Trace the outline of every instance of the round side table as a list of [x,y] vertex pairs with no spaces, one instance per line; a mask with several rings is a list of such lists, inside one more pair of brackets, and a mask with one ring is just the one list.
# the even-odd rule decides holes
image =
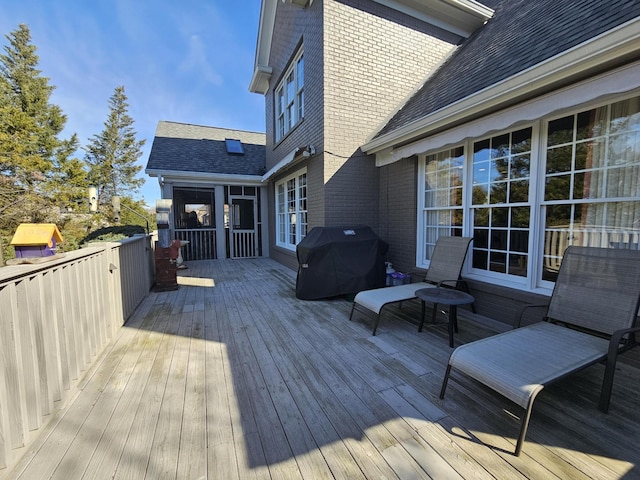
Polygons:
[[457,306],[472,303],[475,301],[474,297],[467,293],[457,290],[447,288],[436,287],[432,288],[426,288],[417,290],[416,295],[421,301],[421,322],[418,331],[422,331],[425,318],[425,301],[433,304],[432,324],[435,323],[436,312],[438,304],[443,304],[449,306],[448,322],[449,346],[453,347],[454,330],[458,332],[457,321]]

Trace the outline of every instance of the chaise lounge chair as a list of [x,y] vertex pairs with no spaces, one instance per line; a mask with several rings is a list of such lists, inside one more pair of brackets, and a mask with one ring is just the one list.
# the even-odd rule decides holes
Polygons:
[[[461,285],[467,291],[466,284],[459,278],[471,239],[467,237],[439,237],[436,243],[429,268],[426,274],[424,281],[394,286],[361,291],[355,296],[349,319],[352,320],[354,311],[358,307],[373,312],[376,316],[372,335],[375,335],[379,323],[381,310],[386,305],[416,298],[415,292],[420,289],[442,286],[456,287]],[[475,308],[472,304],[472,308],[475,313]],[[438,307],[434,304],[434,309]]]
[[640,251],[573,246],[568,248],[565,252],[544,321],[519,328],[519,318],[513,330],[457,347],[450,356],[439,398],[443,399],[451,370],[461,372],[487,386],[517,404],[524,410],[521,420],[521,427],[514,454],[519,456],[525,438],[534,401],[545,386],[596,363],[607,360],[598,408],[606,413],[609,407],[616,362],[618,354],[638,345],[634,332],[640,332],[637,315],[640,304]]

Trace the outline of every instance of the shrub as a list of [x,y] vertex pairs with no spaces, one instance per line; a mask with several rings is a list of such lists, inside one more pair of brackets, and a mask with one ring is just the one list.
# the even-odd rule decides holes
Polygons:
[[90,233],[80,241],[80,245],[85,245],[92,242],[104,242],[115,241],[130,237],[137,234],[146,234],[146,231],[144,227],[137,225],[125,225],[121,226],[115,226],[100,228]]

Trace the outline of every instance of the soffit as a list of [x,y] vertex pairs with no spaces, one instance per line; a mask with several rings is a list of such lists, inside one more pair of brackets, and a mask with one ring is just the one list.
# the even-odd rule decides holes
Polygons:
[[402,12],[466,38],[478,28],[491,18],[493,14],[493,10],[478,2],[470,0],[373,0],[378,3]]

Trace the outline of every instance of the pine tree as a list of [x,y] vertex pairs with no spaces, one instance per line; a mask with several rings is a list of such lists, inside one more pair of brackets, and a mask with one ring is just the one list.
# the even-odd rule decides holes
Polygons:
[[124,86],[118,86],[109,100],[109,107],[110,111],[102,132],[93,136],[85,149],[86,153],[85,159],[89,168],[88,181],[97,188],[98,196],[98,206],[104,206],[110,204],[111,196],[131,197],[144,182],[144,179],[135,177],[143,167],[135,163],[142,154],[142,150],[145,140],[136,140],[136,133],[133,127],[134,121],[128,114],[128,105]]
[[[59,107],[50,103],[50,97],[54,89],[38,67],[39,58],[31,41],[31,35],[27,25],[19,25],[18,29],[5,36],[8,42],[0,56],[0,232],[6,235],[10,234],[18,223],[52,221],[51,216],[56,209],[47,207],[57,206],[56,197],[59,192],[51,181],[58,173],[57,168],[70,162],[69,158],[77,148],[77,140],[75,136],[68,140],[58,138],[66,123],[66,117]],[[64,182],[65,190],[77,180],[73,176]]]
[[26,25],[20,25],[18,29],[5,37],[9,40],[9,45],[4,47],[5,54],[0,54],[0,149],[2,153],[2,164],[0,173],[8,177],[19,187],[37,190],[54,168],[54,160],[60,149],[68,147],[57,137],[65,127],[66,117],[58,106],[50,104],[49,100],[54,87],[49,85],[49,79],[43,76],[37,67],[39,59],[35,46],[31,44],[31,37],[29,29]]
[[87,193],[89,185],[87,167],[85,162],[77,157],[73,156],[78,149],[79,142],[75,133],[70,140],[64,142],[54,160],[54,169],[46,185],[46,191],[50,197],[55,199],[56,204],[65,210],[83,213],[87,211]]

